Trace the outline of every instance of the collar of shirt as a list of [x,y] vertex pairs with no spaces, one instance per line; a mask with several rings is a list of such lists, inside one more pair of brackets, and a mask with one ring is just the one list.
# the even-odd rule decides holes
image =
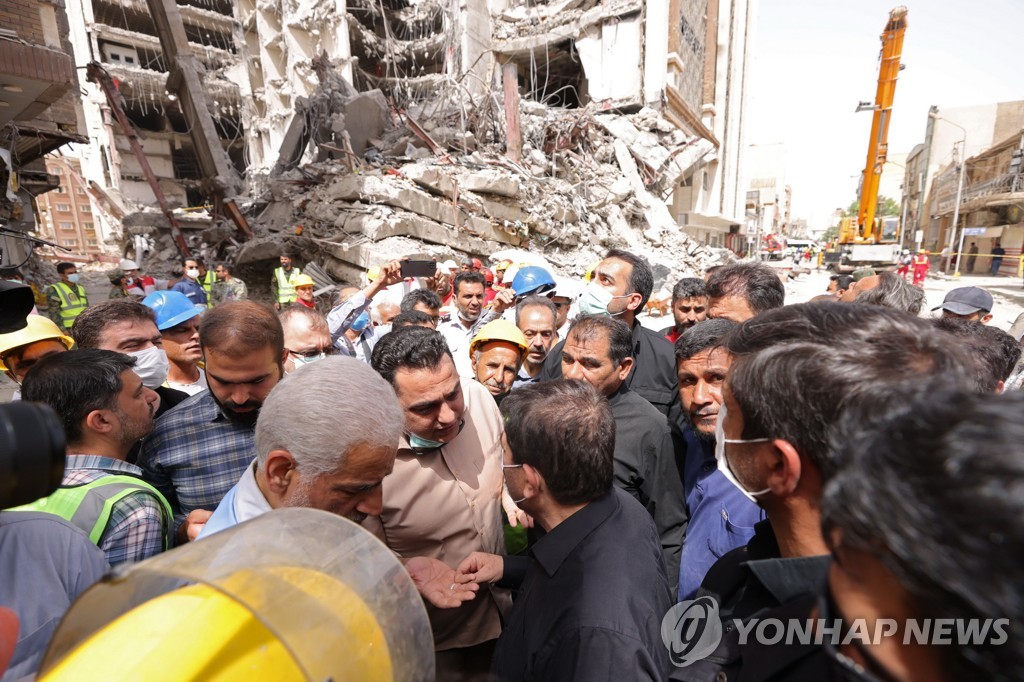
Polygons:
[[69,454],[66,458],[65,471],[78,470],[100,470],[115,473],[122,473],[139,477],[143,476],[143,470],[139,467],[125,461],[97,455],[79,454]]
[[748,559],[745,565],[761,583],[779,602],[784,604],[801,595],[818,589],[825,580],[830,559],[830,555],[784,558],[779,556],[780,552],[770,521],[766,520],[755,524],[755,534],[748,545]]
[[553,576],[565,560],[580,543],[615,512],[619,503],[610,491],[602,497],[589,503],[559,524],[535,543],[530,552],[549,576]]
[[624,380],[624,382],[620,386],[608,399],[609,404],[613,407],[621,402],[630,391]]
[[253,460],[252,464],[247,467],[237,484],[234,500],[234,511],[239,523],[272,511],[272,508],[259,487],[255,476],[258,460]]

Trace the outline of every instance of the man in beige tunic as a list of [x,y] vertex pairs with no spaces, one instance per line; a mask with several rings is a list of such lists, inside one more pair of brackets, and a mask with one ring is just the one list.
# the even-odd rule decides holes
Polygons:
[[[383,480],[383,504],[380,516],[367,518],[363,523],[400,556],[426,599],[435,640],[438,680],[468,679],[488,671],[495,642],[501,631],[501,616],[512,604],[507,590],[484,585],[477,596],[459,594],[462,585],[455,585],[454,570],[472,551],[505,554],[502,518],[503,497],[506,510],[520,522],[530,522],[503,491],[501,439],[504,421],[488,390],[473,380],[461,380],[444,337],[429,329],[414,326],[398,329],[380,339],[372,354],[372,367],[392,384],[406,417],[406,432],[401,439],[392,474]],[[453,602],[462,605],[444,610],[433,605],[442,601],[430,591],[443,584],[452,584]]]

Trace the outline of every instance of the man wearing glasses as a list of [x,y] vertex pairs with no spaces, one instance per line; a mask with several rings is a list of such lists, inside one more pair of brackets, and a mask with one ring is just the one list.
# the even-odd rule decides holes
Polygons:
[[284,368],[286,374],[294,371],[300,367],[324,358],[337,352],[331,342],[327,320],[321,313],[304,307],[292,306],[280,312],[279,317],[283,329],[286,354]]

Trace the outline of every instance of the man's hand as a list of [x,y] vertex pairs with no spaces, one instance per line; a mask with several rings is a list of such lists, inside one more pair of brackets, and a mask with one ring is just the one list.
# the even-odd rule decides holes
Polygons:
[[492,301],[490,305],[493,311],[499,315],[512,306],[514,302],[515,296],[514,292],[509,288],[497,290],[495,298]]
[[502,505],[509,522],[509,525],[514,528],[520,525],[524,528],[532,528],[534,524],[533,518],[529,514],[518,507],[509,494],[507,490],[503,490],[502,497]]
[[404,561],[404,566],[423,598],[438,608],[456,608],[466,601],[473,599],[478,588],[476,583],[465,581],[457,584],[455,571],[446,564],[436,559],[425,557],[414,557]]
[[472,552],[459,566],[456,570],[455,583],[474,583],[478,584],[487,583],[494,583],[502,578],[504,571],[504,560],[502,556],[479,552]]
[[185,520],[178,529],[177,534],[177,544],[184,544],[195,540],[213,513],[212,511],[200,509],[195,509],[188,514]]
[[394,260],[380,266],[380,276],[378,281],[382,282],[382,287],[385,287],[400,283],[404,280],[401,276],[401,262],[398,260]]

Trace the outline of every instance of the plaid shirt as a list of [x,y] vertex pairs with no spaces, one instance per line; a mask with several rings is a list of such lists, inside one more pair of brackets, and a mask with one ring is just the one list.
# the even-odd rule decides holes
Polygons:
[[[166,533],[163,506],[152,494],[140,491],[128,494],[113,505],[110,518],[100,538],[99,547],[105,553],[108,563],[113,566],[123,563],[142,561],[163,551]],[[86,484],[109,475],[126,475],[141,478],[143,473],[140,468],[124,461],[93,455],[68,455],[62,486],[77,486]]]
[[138,462],[144,471],[145,478],[164,494],[175,513],[175,531],[193,509],[215,510],[224,496],[238,481],[247,466],[255,458],[254,433],[252,428],[233,422],[224,415],[208,390],[187,399],[158,419],[153,433],[143,442]]

